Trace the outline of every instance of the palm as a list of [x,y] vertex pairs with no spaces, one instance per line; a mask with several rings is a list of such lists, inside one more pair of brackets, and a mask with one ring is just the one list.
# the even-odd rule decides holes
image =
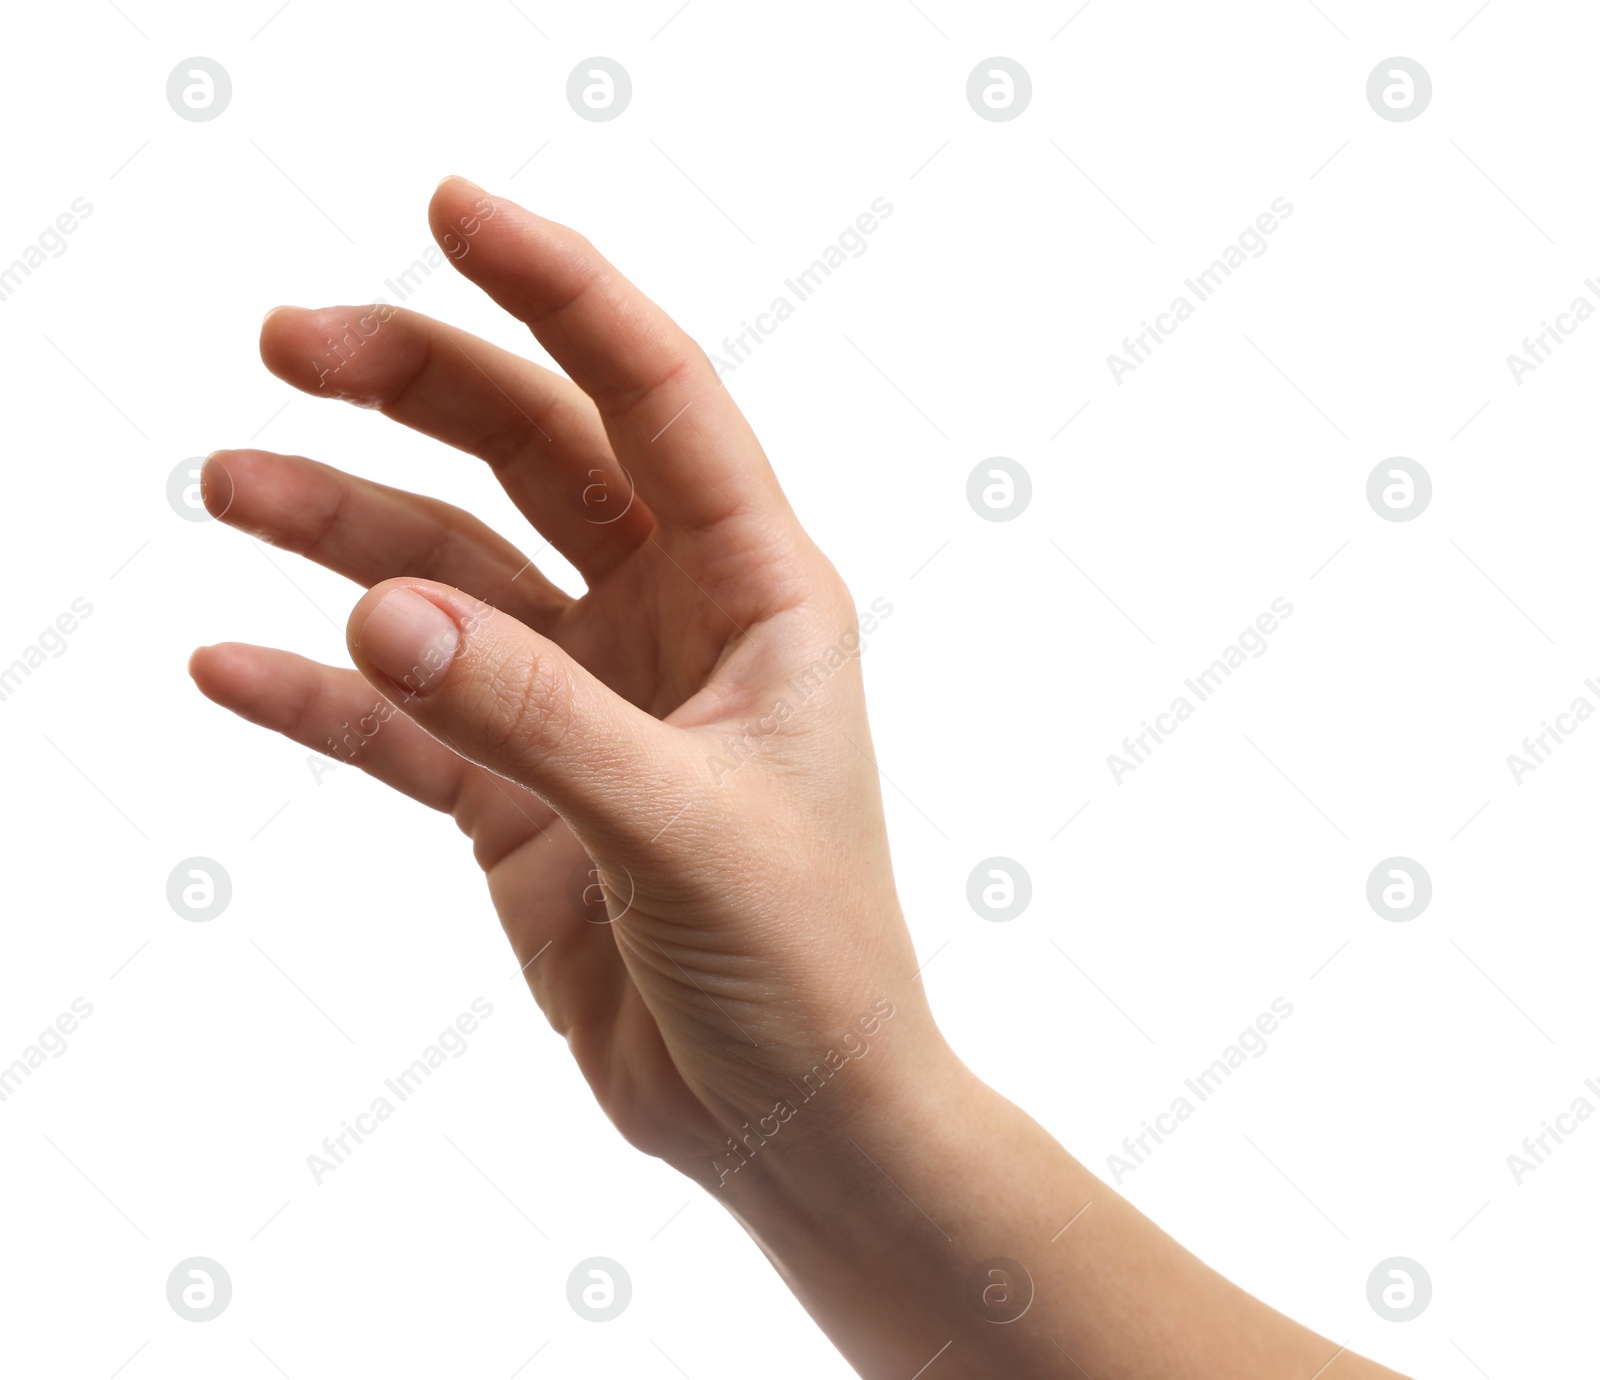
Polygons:
[[[582,844],[547,804],[494,774],[475,767],[464,783],[455,818],[474,843],[503,926],[537,1000],[555,1028],[562,1032],[602,1108],[632,1143],[652,1153],[670,1155],[680,1144],[684,1126],[703,1122],[706,1135],[715,1131],[676,1066],[642,989],[655,975],[647,968],[636,975],[613,942],[603,882]],[[675,714],[706,684],[725,649],[741,633],[675,564],[671,553],[651,536],[603,581],[593,586],[549,629],[549,636],[618,694],[654,715],[691,727],[712,722],[699,714]],[[740,570],[734,588],[747,585]],[[574,927],[575,910],[585,923]]]
[[[652,533],[623,562],[576,600],[548,631],[548,635],[619,695],[660,719],[668,717],[703,687],[727,646],[748,631],[748,623],[739,628],[711,599],[746,607],[749,594],[709,594],[691,582],[666,541]],[[739,590],[755,573],[736,568],[724,582]]]

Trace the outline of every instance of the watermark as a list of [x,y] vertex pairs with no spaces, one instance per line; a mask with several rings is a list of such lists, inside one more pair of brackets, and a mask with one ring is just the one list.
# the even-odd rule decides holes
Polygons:
[[1410,521],[1422,515],[1431,501],[1432,489],[1431,477],[1426,469],[1414,459],[1396,456],[1380,461],[1369,474],[1366,483],[1366,495],[1370,506],[1377,515],[1388,521],[1398,523]]
[[755,314],[754,321],[741,320],[739,332],[723,337],[720,354],[708,351],[708,358],[719,377],[735,370],[749,359],[826,281],[852,258],[861,258],[870,248],[869,239],[894,212],[893,204],[881,195],[816,256],[811,263],[782,283],[787,292],[775,295],[765,310]]
[[34,642],[25,647],[9,665],[0,667],[0,702],[9,699],[33,673],[43,667],[49,659],[60,659],[69,649],[68,637],[77,632],[82,621],[93,614],[94,607],[80,595],[68,607],[40,632]]
[[170,1273],[166,1285],[166,1293],[170,1306],[179,1317],[192,1322],[207,1322],[216,1318],[227,1308],[232,1296],[231,1276],[219,1262],[207,1257],[192,1257],[178,1263]]
[[[1585,721],[1595,713],[1594,704],[1582,694],[1572,700],[1568,710],[1556,713],[1553,724],[1547,719],[1541,719],[1541,732],[1523,738],[1520,753],[1508,753],[1506,761],[1515,783],[1520,787],[1524,777],[1546,764],[1557,748]],[[1600,687],[1593,678],[1585,678],[1584,687],[1600,699]]]
[[1106,761],[1115,782],[1120,786],[1124,777],[1149,761],[1155,750],[1176,732],[1177,727],[1194,714],[1198,703],[1206,701],[1248,660],[1261,658],[1269,648],[1268,637],[1279,629],[1280,621],[1291,617],[1295,607],[1280,595],[1209,665],[1192,678],[1185,679],[1184,686],[1194,697],[1193,701],[1181,694],[1172,700],[1167,710],[1154,715],[1154,723],[1142,719],[1140,732],[1123,738],[1120,753],[1108,753]]
[[1032,494],[1031,478],[1020,462],[1008,457],[996,456],[980,461],[968,475],[966,493],[969,505],[978,516],[990,522],[1008,522],[1020,516],[1028,507]]
[[1152,358],[1159,347],[1196,313],[1197,305],[1211,298],[1229,278],[1251,258],[1263,257],[1270,246],[1267,237],[1278,230],[1282,221],[1291,217],[1294,211],[1293,204],[1280,195],[1204,269],[1183,283],[1189,295],[1181,293],[1174,297],[1166,311],[1157,314],[1154,323],[1142,319],[1139,331],[1123,337],[1121,353],[1109,352],[1105,360],[1114,380],[1120,388],[1125,374],[1130,374]]
[[[226,514],[232,503],[236,491],[230,474],[220,462],[211,463],[209,476],[203,481],[202,475],[211,456],[194,456],[178,462],[167,477],[166,494],[169,505],[177,516],[189,522],[210,522]],[[213,514],[205,503],[205,492],[210,488],[214,500],[221,497],[218,487],[219,477],[226,482],[227,497],[219,513]]]
[[190,122],[208,122],[220,116],[231,102],[232,84],[230,75],[220,63],[208,57],[196,56],[181,61],[171,70],[166,85],[166,95],[169,105],[180,118]]
[[608,122],[617,118],[625,111],[631,101],[632,87],[631,77],[622,64],[608,57],[594,56],[579,62],[570,72],[566,85],[567,102],[574,112],[588,122]]
[[374,740],[383,727],[398,711],[395,705],[379,696],[367,713],[351,721],[345,721],[338,730],[338,736],[326,738],[322,756],[313,752],[306,756],[306,764],[316,784],[321,787],[324,777],[337,771],[340,765],[349,765],[354,763],[361,750]]
[[619,1316],[628,1307],[632,1293],[631,1277],[621,1263],[606,1257],[592,1257],[579,1262],[570,1273],[566,1285],[566,1293],[570,1306],[579,1317],[592,1322],[608,1322]]
[[1030,903],[1032,891],[1031,877],[1021,863],[1003,856],[995,856],[979,862],[968,875],[966,893],[970,908],[982,919],[997,923],[1008,922],[1019,917]]
[[852,660],[858,660],[866,647],[865,639],[876,632],[881,622],[892,615],[895,607],[884,596],[877,596],[866,611],[858,612],[856,625],[842,633],[804,668],[786,678],[783,685],[789,693],[777,699],[766,711],[733,726],[735,730],[718,736],[719,751],[707,754],[707,765],[714,781],[719,784],[741,767],[792,718],[798,707],[814,696],[836,672]]
[[15,1095],[27,1080],[50,1060],[62,1057],[69,1049],[68,1037],[76,1033],[80,1023],[94,1014],[94,1007],[87,999],[80,997],[71,1001],[69,1010],[61,1013],[8,1065],[0,1066],[0,1104]]
[[393,1077],[384,1079],[384,1087],[394,1100],[383,1094],[373,1098],[368,1108],[341,1123],[341,1131],[322,1139],[321,1154],[313,1152],[305,1158],[316,1186],[320,1187],[325,1177],[344,1165],[357,1149],[396,1113],[399,1105],[410,1099],[450,1060],[462,1058],[470,1047],[467,1037],[477,1032],[480,1022],[491,1017],[495,1009],[487,999],[480,997],[470,1002],[471,1010],[460,1014],[407,1066]]
[[1420,916],[1430,903],[1432,894],[1431,876],[1419,862],[1403,856],[1396,856],[1378,863],[1370,873],[1366,885],[1366,894],[1371,909],[1381,917],[1392,922],[1408,922]]
[[1367,1281],[1367,1295],[1369,1303],[1377,1315],[1391,1322],[1408,1322],[1419,1316],[1427,1308],[1432,1296],[1431,1278],[1421,1263],[1406,1257],[1392,1257],[1378,1263],[1373,1269]]
[[9,299],[25,280],[47,263],[49,258],[61,258],[70,246],[67,237],[76,231],[81,221],[90,217],[94,210],[92,203],[80,196],[41,231],[34,241],[25,246],[9,265],[0,270],[0,302]]
[[221,864],[207,857],[196,856],[181,861],[172,870],[167,880],[166,892],[170,907],[180,918],[193,922],[209,922],[222,914],[231,900],[232,889],[230,875]]
[[986,1322],[1002,1325],[1016,1321],[1027,1312],[1034,1298],[1034,1283],[1028,1270],[1012,1258],[996,1257],[979,1262],[968,1275],[966,1292],[969,1305]]
[[1366,85],[1367,100],[1374,112],[1384,119],[1393,122],[1407,122],[1420,116],[1430,103],[1432,92],[1431,78],[1423,65],[1410,58],[1398,56],[1380,61],[1370,73]]
[[979,62],[970,72],[966,85],[967,100],[974,112],[989,122],[1005,122],[1015,119],[1025,111],[1031,101],[1032,87],[1030,75],[1021,64],[1009,57],[995,56]]
[[[469,240],[496,212],[496,203],[485,195],[473,203],[475,213],[457,217],[455,229],[445,231],[438,242],[430,242],[404,271],[382,281],[384,286],[395,294],[397,303],[406,300],[448,259],[458,263],[470,250]],[[378,296],[375,303],[386,304],[386,299]]]
[[[1595,1112],[1595,1104],[1581,1094],[1572,1100],[1567,1110],[1557,1113],[1553,1119],[1542,1119],[1540,1132],[1523,1138],[1519,1153],[1507,1154],[1506,1162],[1516,1186],[1520,1187],[1527,1176],[1537,1171],[1571,1135],[1575,1134]],[[1585,1078],[1584,1087],[1600,1101],[1600,1083],[1593,1078]]]
[[317,372],[319,388],[326,387],[328,378],[339,372],[396,313],[398,304],[407,300],[447,259],[458,263],[470,250],[470,240],[496,212],[496,202],[484,195],[473,202],[473,213],[457,216],[455,228],[444,232],[437,243],[432,243],[400,273],[383,280],[383,286],[395,295],[395,304],[382,296],[375,297],[368,312],[353,322],[347,319],[340,326],[338,335],[329,335],[325,343],[323,357],[310,360]]
[[753,1159],[757,1151],[778,1135],[784,1126],[829,1085],[829,1081],[851,1064],[865,1059],[872,1049],[868,1037],[874,1036],[896,1013],[896,1008],[888,997],[879,997],[869,1012],[857,1017],[853,1027],[840,1040],[838,1047],[828,1049],[798,1080],[788,1079],[798,1095],[796,1100],[786,1096],[776,1099],[770,1112],[757,1118],[755,1127],[744,1121],[737,1136],[728,1136],[723,1157],[712,1161],[711,1168],[718,1177],[718,1188]]
[[[1505,361],[1514,381],[1520,388],[1525,376],[1536,371],[1553,357],[1557,349],[1566,343],[1566,338],[1576,333],[1579,326],[1595,314],[1595,305],[1585,296],[1579,295],[1571,303],[1567,310],[1556,314],[1555,321],[1541,320],[1541,332],[1524,337],[1521,343],[1522,353],[1510,352]],[[1600,298],[1600,286],[1593,277],[1584,279],[1584,286]]]
[[312,363],[317,370],[318,388],[326,387],[329,378],[344,368],[367,342],[376,336],[383,325],[396,314],[397,308],[382,300],[373,303],[370,310],[352,322],[348,318],[340,324],[338,336],[331,334],[327,337],[324,348],[326,352],[321,360],[313,359]]
[[[631,873],[624,867],[612,865],[613,873],[620,873],[624,885],[619,885],[616,875],[608,876],[591,858],[585,857],[575,864],[568,876],[567,895],[574,912],[590,924],[609,924],[623,917],[631,908],[636,888]],[[611,908],[613,903],[618,907],[613,915]]]
[[584,521],[594,525],[608,525],[620,520],[632,508],[636,495],[636,488],[630,471],[619,463],[618,467],[628,484],[626,500],[621,508],[617,509],[611,495],[609,483],[610,472],[602,468],[590,468],[586,474],[587,481],[580,495],[581,505],[592,512],[604,512],[605,516],[584,516]]
[[1124,1137],[1119,1152],[1108,1153],[1107,1164],[1115,1185],[1120,1186],[1126,1176],[1147,1163],[1158,1148],[1195,1114],[1199,1106],[1215,1096],[1239,1070],[1252,1060],[1261,1058],[1271,1048],[1267,1037],[1278,1031],[1280,1022],[1292,1016],[1295,1007],[1285,998],[1279,997],[1271,1001],[1269,1010],[1261,1013],[1208,1065],[1194,1076],[1183,1079],[1185,1089],[1194,1095],[1194,1102],[1184,1093],[1171,1099],[1168,1109],[1141,1123],[1141,1131]]

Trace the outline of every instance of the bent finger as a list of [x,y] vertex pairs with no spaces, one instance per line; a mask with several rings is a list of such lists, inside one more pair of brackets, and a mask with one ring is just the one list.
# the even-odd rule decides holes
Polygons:
[[223,450],[209,455],[201,472],[202,498],[217,519],[314,561],[365,586],[406,574],[453,584],[481,598],[516,610],[532,627],[548,627],[572,602],[571,598],[547,579],[520,550],[476,517],[442,501],[357,477],[316,461],[258,450]]
[[694,779],[690,747],[681,730],[666,725],[616,694],[557,645],[512,617],[447,586],[405,578],[378,585],[359,601],[350,617],[347,635],[352,658],[369,680],[419,724],[462,755],[533,790],[563,816],[587,844],[605,841],[636,857],[684,804],[684,782]]
[[630,502],[631,486],[617,460],[593,402],[568,379],[473,335],[412,311],[381,305],[360,307],[280,308],[269,314],[261,329],[261,357],[271,371],[301,391],[363,405],[485,461],[530,522],[592,583],[646,538],[655,522],[643,501]]
[[770,528],[774,516],[789,509],[757,439],[700,348],[668,315],[616,270],[579,234],[456,177],[440,183],[430,206],[430,223],[441,245],[460,244],[454,266],[525,323],[566,373],[595,401],[616,455],[661,523],[700,532],[730,524],[738,533]]

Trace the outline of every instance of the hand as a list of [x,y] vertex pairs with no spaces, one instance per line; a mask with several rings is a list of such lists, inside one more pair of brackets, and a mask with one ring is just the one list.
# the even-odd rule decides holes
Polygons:
[[196,652],[191,673],[210,699],[314,749],[329,751],[454,818],[473,843],[503,925],[541,1008],[567,1041],[601,1105],[629,1141],[707,1183],[742,1164],[728,1144],[831,1051],[868,1046],[891,1019],[895,1046],[916,1062],[948,1059],[913,977],[917,965],[896,901],[859,672],[857,613],[838,575],[799,527],[749,426],[695,344],[578,235],[457,178],[435,191],[429,222],[455,267],[526,324],[571,380],[413,312],[381,307],[274,310],[262,326],[261,356],[273,373],[306,392],[363,405],[484,459],[540,535],[578,569],[588,588],[577,600],[559,590],[510,542],[457,508],[302,459],[252,451],[215,452],[201,476],[206,505],[221,519],[370,586],[349,617],[349,648],[359,672],[318,665],[286,652],[228,644]]
[[1071,1158],[1030,1118],[978,1081],[951,1053],[932,1021],[895,893],[860,679],[858,613],[837,574],[800,529],[756,440],[699,349],[578,235],[455,178],[434,193],[431,227],[457,268],[528,325],[568,378],[414,313],[382,307],[274,311],[261,330],[264,362],[293,386],[368,406],[486,460],[536,529],[586,580],[582,598],[568,598],[507,541],[462,511],[300,458],[218,451],[201,474],[213,514],[368,585],[348,623],[353,672],[283,652],[231,644],[198,650],[191,671],[211,699],[451,813],[473,842],[505,930],[547,1019],[565,1037],[601,1105],[626,1137],[717,1193],[860,1372],[874,1377],[1057,1376],[1373,1377],[1390,1374],[1292,1323],[1210,1271]]

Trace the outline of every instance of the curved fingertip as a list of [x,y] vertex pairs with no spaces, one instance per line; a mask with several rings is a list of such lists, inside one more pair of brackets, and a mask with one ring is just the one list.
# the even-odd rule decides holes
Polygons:
[[289,343],[298,335],[305,312],[300,308],[279,307],[268,313],[263,320],[258,339],[258,353],[264,365],[274,374],[288,381],[284,366],[300,352]]
[[277,546],[286,534],[300,529],[307,520],[314,521],[326,506],[319,489],[320,476],[328,468],[303,457],[250,448],[217,450],[207,456],[199,475],[203,502],[212,517],[261,541]]
[[202,501],[208,512],[215,519],[223,519],[232,507],[239,488],[233,474],[241,452],[220,450],[211,452],[205,459],[200,472],[200,486]]
[[486,225],[504,219],[531,219],[533,214],[509,198],[494,195],[467,179],[453,176],[442,180],[429,202],[428,215],[430,229],[439,247],[459,270],[469,257],[476,238]]
[[342,306],[314,308],[282,307],[273,310],[263,322],[259,343],[260,358],[272,373],[297,387],[315,392],[320,357],[333,350],[341,334],[349,329],[353,314],[370,309]]
[[258,349],[264,362],[271,366],[269,355],[287,332],[293,332],[298,322],[307,314],[308,308],[284,304],[272,308],[263,316],[258,336]]
[[425,339],[414,329],[398,328],[388,323],[414,315],[401,308],[382,303],[286,309],[272,318],[272,326],[261,333],[260,357],[271,373],[303,392],[369,407],[384,406],[400,382],[411,376],[423,364]]
[[198,689],[209,699],[225,706],[235,699],[239,690],[253,681],[260,668],[259,649],[243,643],[226,642],[198,647],[189,655],[186,670]]
[[452,173],[441,178],[437,184],[433,196],[436,198],[448,188],[464,189],[473,194],[480,195],[485,194],[484,190],[480,185],[461,175]]
[[429,212],[430,224],[436,224],[438,214],[448,215],[465,209],[477,201],[489,200],[489,194],[483,187],[460,175],[450,174],[440,180],[429,199]]

